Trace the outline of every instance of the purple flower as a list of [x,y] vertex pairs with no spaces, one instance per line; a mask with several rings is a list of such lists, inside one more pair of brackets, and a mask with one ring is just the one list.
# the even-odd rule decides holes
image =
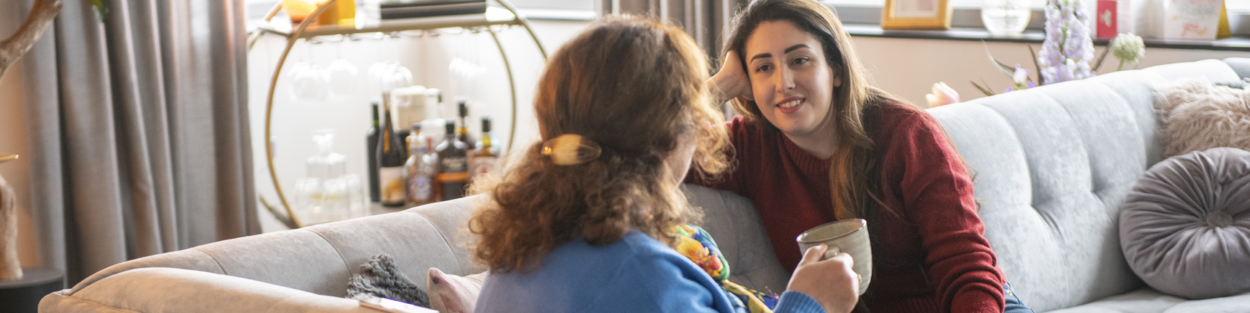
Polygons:
[[1090,68],[1089,63],[1094,57],[1094,50],[1089,29],[1086,23],[1088,17],[1087,8],[1082,0],[1048,0],[1046,7],[1046,35],[1042,48],[1038,53],[1038,61],[1044,84],[1087,78],[1094,75]]

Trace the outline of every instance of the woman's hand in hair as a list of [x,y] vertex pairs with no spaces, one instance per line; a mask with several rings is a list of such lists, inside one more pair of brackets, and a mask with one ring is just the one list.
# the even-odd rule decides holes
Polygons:
[[737,97],[746,97],[748,101],[752,99],[752,92],[749,79],[744,70],[741,59],[735,51],[729,51],[722,61],[721,70],[709,79],[714,95],[714,99],[718,104],[728,101]]
[[829,259],[821,260],[827,249],[826,245],[822,244],[808,248],[791,278],[786,290],[803,292],[819,302],[826,312],[833,313],[852,312],[858,300],[859,278],[852,268],[854,262],[850,255],[845,253],[839,253]]

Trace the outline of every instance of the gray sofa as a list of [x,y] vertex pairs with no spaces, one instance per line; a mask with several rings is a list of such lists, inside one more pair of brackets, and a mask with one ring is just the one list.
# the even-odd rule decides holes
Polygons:
[[[1142,172],[1162,158],[1150,84],[1182,77],[1206,77],[1216,82],[1233,83],[1250,74],[1250,63],[1245,60],[1209,60],[1107,74],[1090,79],[1005,94],[929,110],[941,123],[976,175],[975,188],[987,236],[1010,283],[1026,304],[1040,312],[1250,312],[1250,293],[1218,299],[1188,300],[1162,294],[1144,285],[1128,267],[1120,249],[1117,227],[1119,205]],[[437,267],[448,273],[465,275],[483,271],[469,258],[463,226],[479,196],[418,207],[406,211],[225,241],[126,262],[99,272],[71,288],[45,296],[40,305],[40,312],[219,312],[372,311],[344,298],[348,277],[373,254],[390,253],[409,277],[424,283],[428,267]],[[777,261],[751,203],[737,195],[687,185],[687,195],[706,210],[705,228],[715,237],[732,267],[732,280],[756,289],[784,290],[788,277]]]

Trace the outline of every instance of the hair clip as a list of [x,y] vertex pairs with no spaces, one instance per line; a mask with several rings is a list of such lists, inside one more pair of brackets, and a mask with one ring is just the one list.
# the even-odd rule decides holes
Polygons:
[[566,166],[584,163],[598,158],[602,151],[599,145],[591,140],[582,136],[574,134],[564,134],[543,142],[541,153],[549,158],[554,164]]

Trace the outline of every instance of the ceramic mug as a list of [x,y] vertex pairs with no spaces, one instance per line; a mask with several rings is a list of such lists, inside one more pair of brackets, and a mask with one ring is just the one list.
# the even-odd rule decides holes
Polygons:
[[796,239],[801,251],[805,251],[809,248],[823,243],[829,247],[822,259],[828,259],[840,252],[848,253],[854,261],[852,268],[861,278],[859,293],[861,295],[865,293],[870,283],[872,271],[872,255],[866,222],[864,219],[850,219],[823,224],[808,230],[799,235]]

